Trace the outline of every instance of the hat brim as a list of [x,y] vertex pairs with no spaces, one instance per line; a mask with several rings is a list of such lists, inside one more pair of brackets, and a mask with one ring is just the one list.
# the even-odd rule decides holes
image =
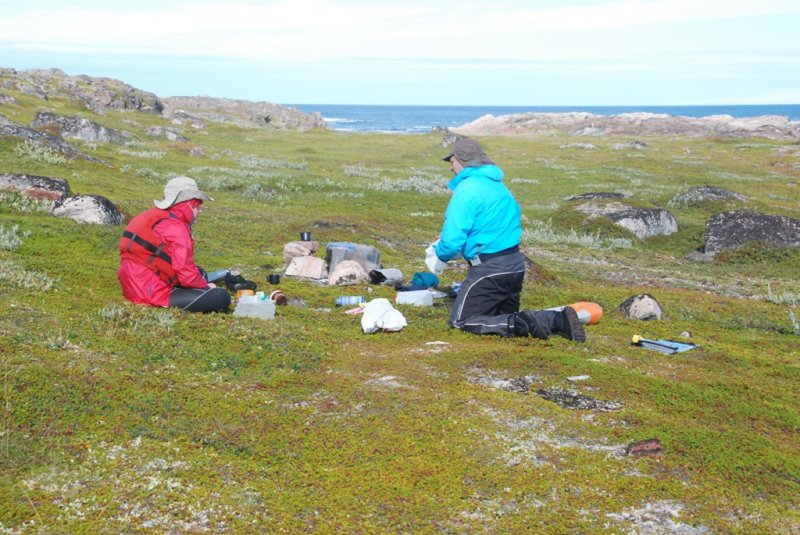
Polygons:
[[177,193],[179,194],[172,199],[164,199],[160,201],[154,201],[154,205],[158,208],[163,209],[167,209],[181,202],[187,201],[192,199],[196,199],[204,201],[211,201],[215,200],[200,190],[184,190]]
[[443,158],[442,157],[442,161],[450,162],[455,154],[452,153],[447,156]]

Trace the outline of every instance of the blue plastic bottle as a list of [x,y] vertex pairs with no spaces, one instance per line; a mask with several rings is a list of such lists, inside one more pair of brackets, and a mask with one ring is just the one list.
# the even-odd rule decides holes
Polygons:
[[338,307],[355,305],[359,305],[366,302],[366,298],[363,296],[341,296],[336,298],[335,303]]

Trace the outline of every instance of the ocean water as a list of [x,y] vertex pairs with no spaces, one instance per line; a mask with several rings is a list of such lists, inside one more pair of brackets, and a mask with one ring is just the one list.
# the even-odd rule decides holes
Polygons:
[[698,117],[713,115],[730,115],[738,118],[765,115],[783,115],[794,121],[800,120],[800,104],[788,105],[741,105],[719,106],[515,106],[415,106],[377,105],[287,104],[304,112],[320,112],[331,129],[345,131],[404,133],[427,133],[435,126],[456,127],[472,121],[486,114],[491,114],[496,116],[529,112],[547,112],[552,113],[585,112],[600,115],[641,112]]

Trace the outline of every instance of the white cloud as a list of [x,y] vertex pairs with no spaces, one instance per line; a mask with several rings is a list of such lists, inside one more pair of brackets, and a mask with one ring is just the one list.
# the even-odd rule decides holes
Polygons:
[[[800,14],[800,4],[795,0],[639,0],[600,1],[575,5],[552,2],[552,7],[530,7],[527,1],[488,2],[441,0],[436,3],[419,0],[402,2],[363,2],[328,0],[291,0],[269,1],[243,0],[232,2],[206,1],[152,4],[137,8],[136,2],[115,7],[81,7],[78,1],[63,7],[37,8],[34,0],[28,0],[23,8],[3,16],[3,40],[8,46],[55,50],[152,53],[280,61],[308,61],[355,57],[382,58],[435,57],[518,60],[601,57],[617,54],[624,45],[614,41],[615,30],[669,32],[669,25],[786,13]],[[632,53],[641,55],[649,44],[643,43]]]

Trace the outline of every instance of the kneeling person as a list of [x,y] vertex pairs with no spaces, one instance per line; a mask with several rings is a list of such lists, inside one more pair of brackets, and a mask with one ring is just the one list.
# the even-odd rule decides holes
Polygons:
[[510,191],[502,182],[504,173],[486,154],[478,142],[465,138],[456,142],[452,151],[444,160],[449,162],[455,176],[448,185],[453,194],[448,206],[439,241],[430,247],[428,253],[434,255],[434,271],[442,269],[447,261],[462,254],[470,265],[467,276],[460,288],[450,316],[450,325],[475,334],[495,334],[503,336],[532,336],[546,340],[552,333],[561,333],[572,341],[585,342],[585,331],[572,307],[564,307],[563,311],[531,310],[519,311],[525,269],[524,258],[519,249],[521,234],[521,210]]
[[198,189],[196,182],[188,177],[176,177],[168,181],[164,189],[164,200],[154,201],[155,206],[133,218],[127,226],[119,245],[121,259],[118,276],[125,298],[134,303],[162,307],[174,307],[193,312],[223,311],[231,304],[230,294],[224,289],[208,283],[194,260],[194,242],[190,231],[202,210],[202,203],[213,199]]

